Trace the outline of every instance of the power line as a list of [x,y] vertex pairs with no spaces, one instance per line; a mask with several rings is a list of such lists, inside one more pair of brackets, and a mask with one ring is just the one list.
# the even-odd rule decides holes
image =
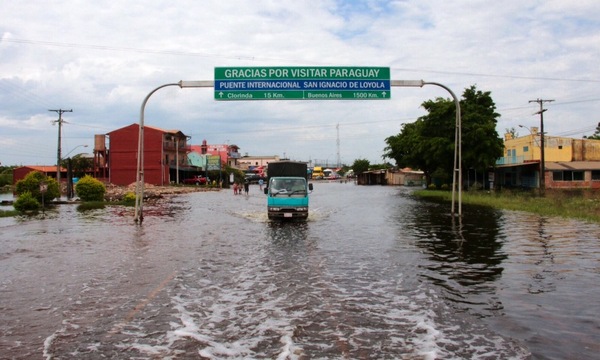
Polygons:
[[583,128],[570,130],[559,133],[557,133],[557,136],[570,136],[578,134],[583,134],[591,131],[595,131],[597,127],[595,126],[591,126],[589,127]]
[[540,77],[521,76],[515,75],[489,74],[481,73],[459,72],[445,71],[431,70],[421,69],[399,68],[390,68],[393,70],[411,72],[434,73],[438,74],[453,75],[470,76],[485,77],[506,78],[513,79],[532,80],[555,81],[580,82],[600,83],[600,80],[596,79],[578,79],[562,78]]
[[[113,51],[145,53],[164,55],[185,56],[229,59],[255,61],[259,60],[278,61],[284,61],[294,63],[300,63],[298,60],[292,59],[276,58],[242,55],[228,55],[213,53],[205,53],[184,51],[168,50],[161,50],[137,48],[75,43],[65,43],[45,41],[21,39],[14,39],[4,39],[2,41],[22,44],[39,45],[59,47],[88,49],[104,51]],[[452,75],[486,77],[531,80],[554,81],[577,82],[600,83],[600,79],[581,79],[525,76],[463,72],[410,68],[390,68],[395,71],[414,72],[440,74]],[[308,64],[306,63],[328,65],[328,64],[316,62],[308,62],[304,60],[301,63]]]

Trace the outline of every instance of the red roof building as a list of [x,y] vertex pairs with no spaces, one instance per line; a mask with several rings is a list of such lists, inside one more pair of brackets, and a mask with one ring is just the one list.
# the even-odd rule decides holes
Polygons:
[[[37,171],[42,173],[45,175],[56,179],[57,173],[57,166],[24,166],[13,169],[13,185],[20,180],[24,179],[26,175],[33,171]],[[61,172],[65,171],[67,170],[61,167]]]

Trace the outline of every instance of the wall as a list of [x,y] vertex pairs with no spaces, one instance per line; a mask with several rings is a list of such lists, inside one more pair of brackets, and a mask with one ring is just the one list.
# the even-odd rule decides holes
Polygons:
[[[138,123],[116,130],[110,133],[109,161],[110,173],[110,182],[116,185],[128,185],[135,182],[137,177],[137,155],[138,149],[139,127]],[[144,182],[155,185],[161,185],[165,184],[165,177],[168,177],[168,171],[163,171],[162,166],[162,132],[150,127],[144,127]]]
[[573,141],[573,152],[572,161],[600,161],[600,140],[578,139]]

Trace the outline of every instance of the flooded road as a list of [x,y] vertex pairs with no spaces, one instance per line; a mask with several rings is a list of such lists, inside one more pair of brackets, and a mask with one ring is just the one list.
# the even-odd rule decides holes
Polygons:
[[588,359],[600,354],[600,226],[575,221],[464,206],[462,221],[449,216],[449,206],[414,199],[407,187],[356,186],[351,183],[315,183],[308,223],[275,223],[267,221],[265,196],[253,185],[248,196],[235,196],[229,191],[197,193],[174,197],[155,205],[144,205],[144,226],[133,225],[133,208],[114,207],[80,213],[75,205],[63,205],[46,212],[44,219],[0,218],[0,357],[8,359],[241,359]]

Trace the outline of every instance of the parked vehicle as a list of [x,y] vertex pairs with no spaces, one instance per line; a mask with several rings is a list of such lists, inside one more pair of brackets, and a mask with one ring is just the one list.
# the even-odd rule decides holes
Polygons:
[[259,183],[259,179],[260,180],[266,181],[266,177],[262,176],[258,174],[252,173],[247,173],[245,176],[245,180],[248,180],[249,183],[254,184]]
[[323,179],[324,177],[324,173],[322,167],[318,166],[315,166],[313,169],[312,174],[312,178],[315,179]]
[[263,192],[267,195],[267,202],[268,218],[280,220],[292,219],[305,220],[308,218],[309,202],[309,194],[313,189],[313,184],[307,182],[307,163],[288,161],[269,162],[267,173],[268,176],[267,185]]
[[191,178],[185,179],[182,181],[184,184],[193,185],[204,185],[208,183],[208,178],[203,176],[198,175]]

